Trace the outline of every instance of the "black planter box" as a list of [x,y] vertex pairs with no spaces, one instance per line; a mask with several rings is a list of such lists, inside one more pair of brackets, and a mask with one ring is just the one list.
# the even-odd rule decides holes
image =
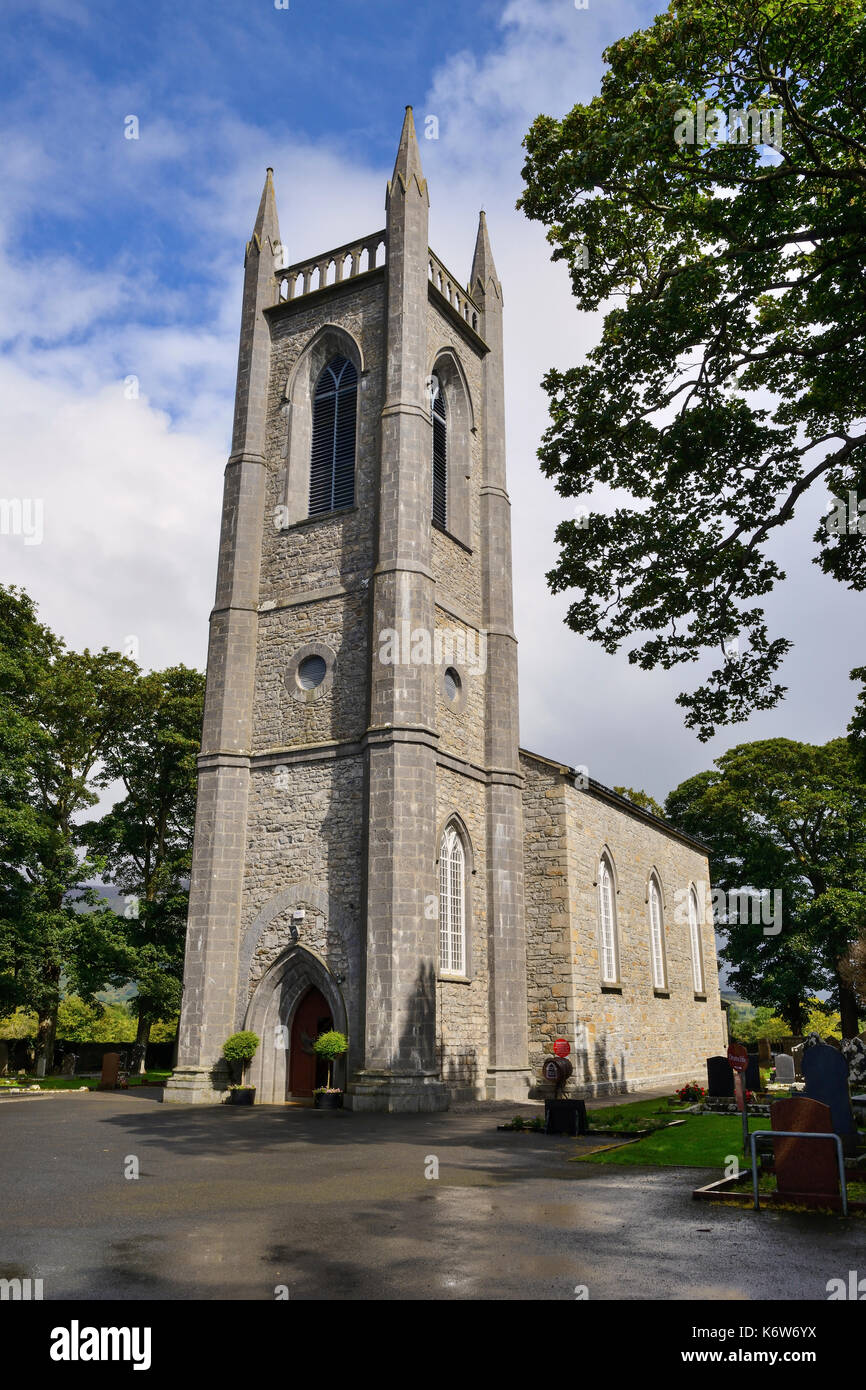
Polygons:
[[256,1087],[244,1087],[246,1088],[231,1090],[229,1092],[229,1103],[236,1105],[253,1105],[255,1101]]
[[314,1097],[314,1108],[327,1109],[341,1109],[343,1106],[343,1092],[318,1093]]
[[566,1099],[562,1100],[545,1100],[545,1133],[572,1136],[589,1133],[585,1102],[579,1099]]

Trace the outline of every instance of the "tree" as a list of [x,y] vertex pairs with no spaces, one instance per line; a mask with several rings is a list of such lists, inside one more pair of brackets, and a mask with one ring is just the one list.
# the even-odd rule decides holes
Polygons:
[[4,792],[0,821],[0,998],[4,1007],[23,1006],[35,1010],[38,1020],[36,1044],[40,1067],[50,1067],[64,977],[75,991],[90,1000],[108,980],[115,982],[120,960],[115,915],[91,885],[99,866],[85,854],[80,817],[98,799],[97,789],[106,784],[100,763],[124,727],[136,666],[125,657],[108,651],[75,653],[38,621],[33,601],[19,589],[0,587],[0,783]]
[[58,1009],[57,1038],[67,1041],[92,1042],[131,1042],[135,1034],[135,1023],[128,1005],[120,1003],[107,1004],[87,1002],[74,994],[62,999]]
[[[847,739],[838,738],[821,747],[778,738],[736,746],[716,760],[715,769],[688,779],[667,797],[666,813],[675,826],[702,839],[709,846],[711,881],[727,897],[718,924],[726,940],[720,956],[731,967],[730,978],[738,993],[756,1005],[769,1005],[785,1018],[794,1034],[804,1031],[806,998],[826,989],[841,1014],[843,1037],[853,1037],[858,1032],[856,996],[843,971],[848,952],[866,924],[866,784],[861,780]],[[759,915],[745,890],[782,895],[764,902],[775,910]]]
[[777,1042],[789,1035],[791,1031],[787,1021],[777,1016],[770,1006],[760,1006],[752,1010],[733,1004],[731,1011],[731,1036],[741,1043],[755,1042],[764,1039]]
[[153,1022],[179,1012],[181,994],[190,866],[196,802],[196,758],[200,745],[205,676],[182,665],[139,677],[130,696],[129,719],[121,737],[106,751],[105,776],[121,783],[126,793],[101,820],[88,824],[85,833],[92,852],[99,857],[104,873],[127,900],[123,923],[127,978],[136,983],[138,992],[130,1002],[138,1017],[136,1042],[146,1048]]
[[635,805],[650,812],[659,818],[664,819],[665,815],[664,810],[651,795],[642,790],[624,786],[616,786],[612,789],[619,795],[630,801]]
[[678,0],[651,25],[608,48],[601,94],[559,120],[539,115],[526,137],[524,212],[547,226],[554,259],[566,262],[578,307],[589,312],[608,305],[601,340],[582,366],[544,376],[552,418],[538,455],[562,497],[588,497],[597,486],[615,490],[613,510],[559,523],[559,561],[547,578],[553,592],[579,590],[565,622],[612,653],[630,641],[629,660],[644,669],[672,668],[716,649],[723,659],[695,691],[677,696],[699,738],[776,704],[785,690],[774,678],[791,641],[769,633],[760,600],[786,577],[767,548],[809,491],[841,498],[815,532],[815,564],[857,591],[866,587],[866,516],[856,509],[866,494],[866,352],[863,347],[866,318],[866,0]]

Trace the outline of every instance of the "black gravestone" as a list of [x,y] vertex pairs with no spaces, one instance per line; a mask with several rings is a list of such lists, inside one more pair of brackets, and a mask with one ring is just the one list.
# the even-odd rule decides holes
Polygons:
[[848,1078],[848,1064],[842,1053],[830,1046],[819,1043],[806,1048],[803,1055],[803,1074],[806,1082],[805,1095],[809,1098],[824,1104],[830,1108],[833,1131],[841,1136],[845,1152],[854,1153],[856,1145],[856,1128],[850,1101]]
[[745,1074],[745,1088],[753,1092],[758,1092],[762,1090],[762,1085],[760,1071],[759,1054],[749,1053],[747,1066]]
[[715,1056],[706,1059],[708,1084],[707,1088],[709,1095],[716,1097],[733,1097],[734,1092],[733,1072],[726,1056]]

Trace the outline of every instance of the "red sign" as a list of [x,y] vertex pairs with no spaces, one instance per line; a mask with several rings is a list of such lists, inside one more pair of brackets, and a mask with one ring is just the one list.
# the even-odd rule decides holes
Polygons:
[[748,1064],[748,1053],[746,1047],[741,1044],[730,1044],[727,1050],[727,1055],[730,1066],[736,1071],[746,1071]]
[[566,1039],[558,1038],[553,1045],[553,1051],[556,1056],[564,1058],[570,1054],[570,1044]]

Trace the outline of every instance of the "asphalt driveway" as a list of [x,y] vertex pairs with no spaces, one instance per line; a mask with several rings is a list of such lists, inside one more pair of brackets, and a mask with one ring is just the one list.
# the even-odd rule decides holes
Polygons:
[[571,1163],[575,1141],[496,1131],[497,1114],[481,1112],[423,1116],[367,1116],[300,1109],[162,1106],[154,1093],[131,1092],[5,1102],[0,1108],[0,1278],[42,1277],[45,1299],[272,1299],[281,1285],[291,1299],[574,1299],[585,1285],[591,1299],[826,1300],[826,1283],[863,1264],[864,1222],[711,1206],[691,1200],[691,1189],[713,1176],[682,1169],[633,1170]]

